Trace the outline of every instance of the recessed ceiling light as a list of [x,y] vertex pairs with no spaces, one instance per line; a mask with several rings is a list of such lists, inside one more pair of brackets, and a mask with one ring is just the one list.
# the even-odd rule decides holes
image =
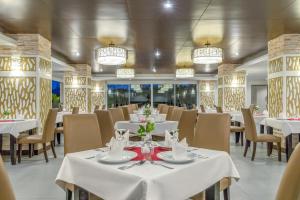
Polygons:
[[80,53],[77,51],[73,51],[73,54],[76,56],[80,56]]
[[155,54],[156,58],[159,58],[161,54],[159,50],[156,50]]
[[166,1],[166,3],[165,1],[163,5],[165,9],[169,9],[168,10],[173,8],[173,4],[169,1]]
[[235,55],[238,56],[240,54],[237,52],[235,52]]

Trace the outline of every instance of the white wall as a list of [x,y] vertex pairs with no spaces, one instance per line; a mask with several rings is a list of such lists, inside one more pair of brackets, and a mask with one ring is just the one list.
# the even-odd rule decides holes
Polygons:
[[252,81],[247,79],[246,97],[246,105],[245,105],[246,107],[250,106],[251,102],[251,96],[253,95],[251,90],[251,86],[254,85],[267,85],[267,81],[265,80],[258,81],[256,80],[257,81]]

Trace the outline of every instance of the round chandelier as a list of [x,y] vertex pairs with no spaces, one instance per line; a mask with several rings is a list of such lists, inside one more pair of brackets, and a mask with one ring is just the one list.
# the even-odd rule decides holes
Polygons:
[[116,74],[117,78],[130,79],[135,77],[135,70],[132,68],[120,68],[116,70]]
[[108,47],[103,47],[96,49],[95,54],[96,54],[95,56],[98,63],[102,65],[122,65],[126,63],[127,57],[127,50],[123,48],[115,46],[115,45],[111,43]]
[[176,78],[190,78],[194,77],[194,75],[195,73],[193,68],[178,68],[180,69],[176,69]]
[[223,53],[221,48],[213,47],[212,48],[208,42],[205,45],[205,47],[197,48],[193,50],[192,57],[193,63],[198,64],[212,64],[221,63],[223,59]]

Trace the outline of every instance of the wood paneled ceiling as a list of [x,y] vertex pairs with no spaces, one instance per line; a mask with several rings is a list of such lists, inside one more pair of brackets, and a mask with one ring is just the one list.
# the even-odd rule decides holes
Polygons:
[[[245,58],[267,48],[267,41],[283,33],[300,33],[300,0],[168,0],[173,4],[173,8],[168,10],[163,7],[165,0],[0,0],[0,25],[6,33],[39,33],[52,41],[52,47],[55,54],[60,54],[73,63],[87,63],[93,65],[93,73],[99,73],[94,61],[94,49],[112,42],[129,50],[129,57],[128,64],[136,68],[137,73],[151,73],[152,66],[156,66],[158,73],[174,73],[176,65],[191,65],[191,49],[203,45],[207,40],[215,46],[223,48],[224,52],[224,63],[239,63]],[[197,73],[216,73],[216,65],[205,66],[199,65],[194,65]],[[104,73],[114,73],[114,67],[104,67]],[[160,49],[161,55],[159,59],[155,58],[154,53],[156,49]]]

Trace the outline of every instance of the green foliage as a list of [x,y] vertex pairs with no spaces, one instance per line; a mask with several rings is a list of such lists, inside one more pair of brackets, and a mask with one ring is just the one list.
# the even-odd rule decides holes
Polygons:
[[155,129],[155,123],[151,122],[147,122],[146,125],[139,125],[139,127],[138,132],[139,136],[145,136],[145,135],[150,133],[151,132]]
[[59,107],[60,101],[60,96],[56,95],[57,94],[52,94],[52,103],[53,107]]
[[11,111],[9,110],[5,110],[3,113],[4,116],[9,116],[11,113]]
[[144,113],[143,114],[148,118],[152,113],[151,114],[151,109],[149,105],[147,105],[144,110]]

